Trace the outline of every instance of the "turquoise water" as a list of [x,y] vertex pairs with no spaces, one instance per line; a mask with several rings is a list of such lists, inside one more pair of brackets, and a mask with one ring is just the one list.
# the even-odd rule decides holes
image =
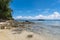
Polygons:
[[[25,26],[26,27],[28,28],[25,28],[28,32],[29,31],[36,33],[45,38],[48,40],[60,40],[60,21],[31,21],[29,22],[34,22],[34,24],[24,24]],[[20,29],[19,27],[18,29]],[[20,22],[21,22],[21,21],[20,20]],[[23,22],[23,21],[22,20],[22,22]],[[27,26],[28,26],[29,27],[27,27]]]
[[28,26],[31,26],[30,30],[29,28],[26,30],[29,30],[39,34],[48,35],[58,37],[60,37],[60,21],[32,21],[36,23],[35,24],[31,24]]

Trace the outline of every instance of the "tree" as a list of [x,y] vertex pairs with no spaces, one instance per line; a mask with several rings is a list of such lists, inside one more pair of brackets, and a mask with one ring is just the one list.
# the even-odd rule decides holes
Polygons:
[[0,19],[4,19],[9,20],[7,19],[12,19],[11,11],[12,12],[11,8],[9,8],[9,7],[11,0],[0,0]]

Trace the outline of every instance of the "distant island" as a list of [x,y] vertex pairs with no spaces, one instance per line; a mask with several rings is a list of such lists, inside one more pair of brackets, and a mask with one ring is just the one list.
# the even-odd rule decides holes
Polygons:
[[38,19],[38,21],[60,21],[60,19]]
[[30,21],[60,21],[60,19],[16,19],[16,21],[27,21],[25,20]]

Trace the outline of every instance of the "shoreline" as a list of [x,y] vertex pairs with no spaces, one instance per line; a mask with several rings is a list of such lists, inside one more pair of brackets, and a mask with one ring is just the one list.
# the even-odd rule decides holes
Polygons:
[[[0,36],[1,34],[0,39],[1,40],[40,40],[40,36],[39,35],[32,32],[31,32],[24,30],[19,34],[14,34],[10,31],[12,30],[5,29],[4,30],[0,30]],[[33,36],[29,38],[28,35],[32,35]]]
[[40,35],[36,33],[30,31],[24,30],[19,33],[20,32],[17,33],[11,30],[14,30],[12,29],[8,30],[10,29],[5,29],[1,30],[0,28],[0,40],[60,40],[60,38],[56,38],[50,35],[50,37],[47,33],[47,35],[40,34]]
[[[16,24],[15,20],[14,22],[13,21],[2,22],[2,23],[0,23],[1,24],[3,25],[1,27],[4,27],[4,29],[0,29],[0,40],[60,40],[60,38],[59,38],[60,36],[55,35],[53,36],[53,35],[49,35],[49,34],[45,33],[46,31],[49,32],[42,27],[40,27],[40,30],[44,30],[42,33],[39,34],[34,32],[33,32],[33,30],[27,30],[32,27],[30,25],[28,26],[28,25],[24,25],[25,23],[23,24],[23,23],[18,23]],[[19,24],[19,26],[16,26],[16,25]],[[31,24],[31,25],[34,25],[34,24]],[[10,24],[8,25],[9,22]],[[28,24],[27,22],[26,24]],[[7,27],[6,29],[5,27]],[[41,31],[38,31],[41,32]],[[13,23],[11,24],[11,23]],[[39,24],[41,26],[41,25]],[[12,25],[13,24],[13,25]],[[16,26],[16,27],[15,26]],[[11,27],[11,28],[10,28]],[[34,30],[35,31],[35,30]]]

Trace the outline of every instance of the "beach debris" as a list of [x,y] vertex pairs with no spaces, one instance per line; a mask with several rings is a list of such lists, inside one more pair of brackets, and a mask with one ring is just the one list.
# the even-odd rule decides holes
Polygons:
[[27,35],[27,38],[32,38],[33,36],[34,35],[31,34]]

